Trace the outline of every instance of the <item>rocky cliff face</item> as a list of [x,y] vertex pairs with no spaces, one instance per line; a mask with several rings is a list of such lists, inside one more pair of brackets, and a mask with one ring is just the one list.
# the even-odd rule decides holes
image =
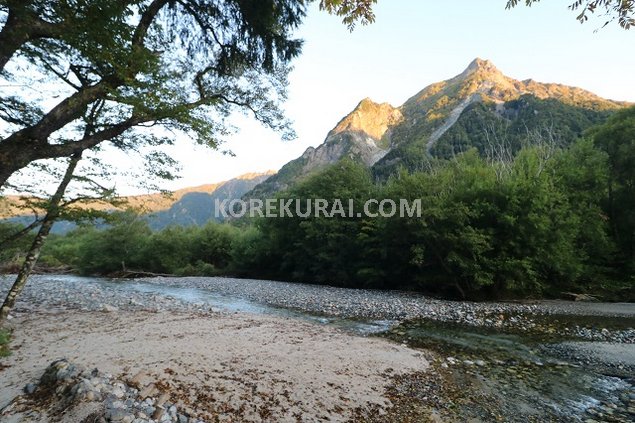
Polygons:
[[389,128],[401,122],[403,118],[400,110],[387,103],[378,104],[368,98],[364,98],[356,107],[352,112],[339,122],[333,130],[329,133],[329,137],[346,132],[362,132],[377,142],[381,141]]
[[395,128],[394,144],[415,142],[425,137],[425,147],[429,153],[435,143],[447,130],[453,126],[464,111],[469,105],[479,102],[498,105],[499,112],[504,111],[504,104],[526,95],[531,95],[539,99],[554,99],[565,105],[600,111],[615,109],[627,104],[604,99],[583,89],[550,83],[541,83],[531,80],[520,81],[506,76],[489,61],[477,58],[460,74],[451,79],[430,85],[405,102],[400,109],[404,116],[404,123]]
[[316,148],[310,147],[298,158],[286,164],[279,172],[268,179],[247,195],[255,198],[264,196],[288,188],[291,183],[315,171],[323,168],[344,158],[349,158],[371,166],[377,162],[386,155],[391,144],[391,129],[404,120],[401,111],[387,103],[378,104],[367,98],[359,103],[354,110],[341,120],[328,134],[323,144]]

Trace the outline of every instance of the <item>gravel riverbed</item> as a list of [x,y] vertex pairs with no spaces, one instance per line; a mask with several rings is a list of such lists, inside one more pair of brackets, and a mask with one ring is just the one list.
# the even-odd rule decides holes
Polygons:
[[[105,331],[104,346],[112,343],[111,334],[121,331],[115,338],[122,348],[129,348],[129,342],[165,346],[166,334],[156,339],[154,333],[164,333],[171,324],[178,338],[191,331],[184,329],[184,322],[200,325],[201,332],[188,341],[189,348],[205,336],[213,325],[227,332],[226,346],[242,335],[247,343],[231,353],[231,357],[255,344],[278,346],[289,340],[293,352],[297,343],[306,338],[328,336],[314,345],[325,346],[342,332],[337,329],[306,323],[303,319],[364,333],[358,328],[372,324],[393,342],[382,347],[404,349],[404,357],[413,358],[411,348],[429,355],[431,370],[395,378],[385,393],[393,402],[388,419],[373,420],[376,409],[360,409],[355,421],[402,421],[401,416],[426,415],[427,410],[411,410],[412,404],[423,404],[459,422],[471,418],[480,421],[629,421],[635,414],[635,304],[581,303],[558,301],[494,302],[470,302],[441,300],[410,292],[343,289],[332,287],[259,280],[212,277],[173,278],[169,277],[122,280],[55,275],[38,275],[31,278],[12,313],[16,323],[55,316],[93,322],[93,327],[84,327],[84,337],[94,337]],[[142,422],[144,400],[131,393],[130,406],[125,401],[104,403],[106,416],[121,402],[127,416]],[[257,326],[251,334],[244,328],[263,324],[268,319],[281,327],[277,333],[264,333]],[[5,294],[13,280],[10,275],[0,278],[0,296]],[[180,408],[174,413],[165,413],[161,418],[167,421],[196,421],[179,419]],[[218,331],[200,346],[206,352],[218,339]],[[348,345],[354,339],[380,343],[380,338],[348,337],[342,345]],[[166,369],[165,379],[173,384],[179,378]],[[120,363],[114,357],[94,359],[101,363]],[[74,358],[82,360],[95,352],[90,348]],[[158,318],[156,331],[147,325]],[[129,356],[130,363],[140,362],[142,358]],[[197,374],[188,368],[177,374]],[[297,336],[288,337],[292,328],[297,328]],[[166,357],[171,357],[172,347],[167,346]],[[527,409],[516,416],[519,405]],[[279,359],[262,364],[268,368]],[[116,319],[132,319],[124,325]],[[265,336],[259,342],[251,336]],[[285,366],[287,372],[299,366]],[[326,347],[334,351],[345,347]],[[107,330],[105,321],[114,326]],[[217,354],[226,352],[223,345]],[[96,346],[97,339],[87,343]],[[115,386],[120,381],[107,381]]]
[[[574,339],[635,344],[635,325],[629,326],[628,322],[635,323],[635,304],[583,303],[558,301],[506,302],[473,302],[438,300],[417,293],[394,291],[362,290],[283,282],[216,277],[194,277],[180,278],[164,277],[129,280],[116,280],[48,275],[36,275],[30,280],[18,302],[16,312],[27,311],[35,307],[77,309],[85,311],[104,310],[218,311],[223,309],[223,303],[241,302],[248,305],[244,310],[269,311],[273,310],[257,310],[261,306],[283,309],[332,318],[398,322],[406,320],[423,319],[488,328],[506,329],[524,332],[543,330],[562,337]],[[0,277],[0,295],[4,295],[12,280],[11,276]],[[595,317],[588,325],[577,322],[579,316]],[[553,316],[562,316],[562,324],[553,325]],[[610,325],[616,322],[621,323],[615,329]],[[215,296],[213,301],[209,301],[208,294]],[[568,322],[567,316],[577,317]],[[549,316],[549,325],[543,322]]]

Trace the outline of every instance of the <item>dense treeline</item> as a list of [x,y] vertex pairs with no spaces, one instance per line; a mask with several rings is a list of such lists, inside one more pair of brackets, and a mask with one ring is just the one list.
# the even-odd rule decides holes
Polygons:
[[[105,231],[83,226],[63,237],[53,237],[44,251],[43,262],[51,266],[67,265],[84,274],[111,274],[129,270],[184,275],[229,274],[368,288],[393,289],[416,289],[448,296],[478,298],[544,296],[558,296],[565,292],[584,292],[610,299],[634,299],[635,271],[635,107],[619,113],[565,149],[547,142],[523,148],[508,158],[483,156],[474,148],[449,160],[435,162],[425,171],[413,173],[401,171],[384,183],[376,183],[368,168],[345,160],[295,185],[280,198],[354,199],[356,210],[368,199],[421,199],[421,218],[313,217],[262,218],[230,224],[211,223],[202,227],[173,227],[153,233],[142,219],[126,212]],[[3,252],[5,259],[20,249]],[[346,216],[348,203],[344,201]]]

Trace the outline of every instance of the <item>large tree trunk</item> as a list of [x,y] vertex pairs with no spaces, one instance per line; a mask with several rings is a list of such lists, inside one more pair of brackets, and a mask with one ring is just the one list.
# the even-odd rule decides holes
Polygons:
[[138,124],[156,118],[148,117],[138,117],[133,115],[129,118],[100,131],[89,135],[87,134],[79,140],[60,144],[49,144],[44,141],[36,142],[26,137],[20,138],[17,133],[0,142],[0,188],[4,187],[8,179],[16,172],[26,167],[30,163],[37,160],[53,158],[70,157],[74,154],[91,148],[102,142],[119,136],[129,129]]
[[0,160],[0,188],[4,187],[8,179],[14,172],[13,170],[4,166],[1,159]]
[[1,72],[17,51],[30,41],[41,38],[53,37],[59,34],[60,25],[47,22],[29,10],[28,1],[22,0],[9,2],[9,9],[6,21],[0,32],[0,70]]
[[39,230],[30,248],[26,258],[15,281],[7,295],[0,310],[0,325],[5,321],[9,313],[13,308],[17,298],[25,286],[29,277],[33,270],[38,259],[43,245],[55,221],[59,215],[61,201],[66,190],[71,180],[82,154],[78,153],[72,156],[64,176],[50,202],[46,215],[43,220]]
[[6,22],[0,33],[0,71],[4,69],[5,66],[19,48],[29,40],[30,36],[28,26],[24,25],[13,11],[9,11]]

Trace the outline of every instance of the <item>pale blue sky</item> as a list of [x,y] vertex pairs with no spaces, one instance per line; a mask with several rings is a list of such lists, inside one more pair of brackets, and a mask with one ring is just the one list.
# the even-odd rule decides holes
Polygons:
[[[457,0],[453,1],[405,0],[380,0],[375,8],[376,22],[349,33],[339,19],[313,8],[298,35],[305,40],[303,54],[296,60],[289,87],[288,116],[294,121],[298,139],[288,142],[281,141],[278,135],[263,129],[256,123],[242,118],[236,121],[242,130],[224,146],[238,155],[230,157],[192,145],[186,140],[180,140],[169,151],[183,163],[182,178],[167,187],[171,189],[220,181],[248,172],[278,169],[288,161],[297,157],[309,146],[317,146],[323,141],[328,131],[364,97],[398,105],[430,83],[450,78],[459,73],[476,57],[490,60],[507,75],[519,79],[531,78],[544,82],[555,82],[581,87],[604,97],[635,102],[635,53],[635,29],[626,32],[614,24],[596,31],[604,21],[599,19],[580,25],[566,6],[574,0],[548,0],[529,8],[522,6],[510,11],[505,10],[506,0]],[[135,191],[122,181],[117,184],[124,194]]]

